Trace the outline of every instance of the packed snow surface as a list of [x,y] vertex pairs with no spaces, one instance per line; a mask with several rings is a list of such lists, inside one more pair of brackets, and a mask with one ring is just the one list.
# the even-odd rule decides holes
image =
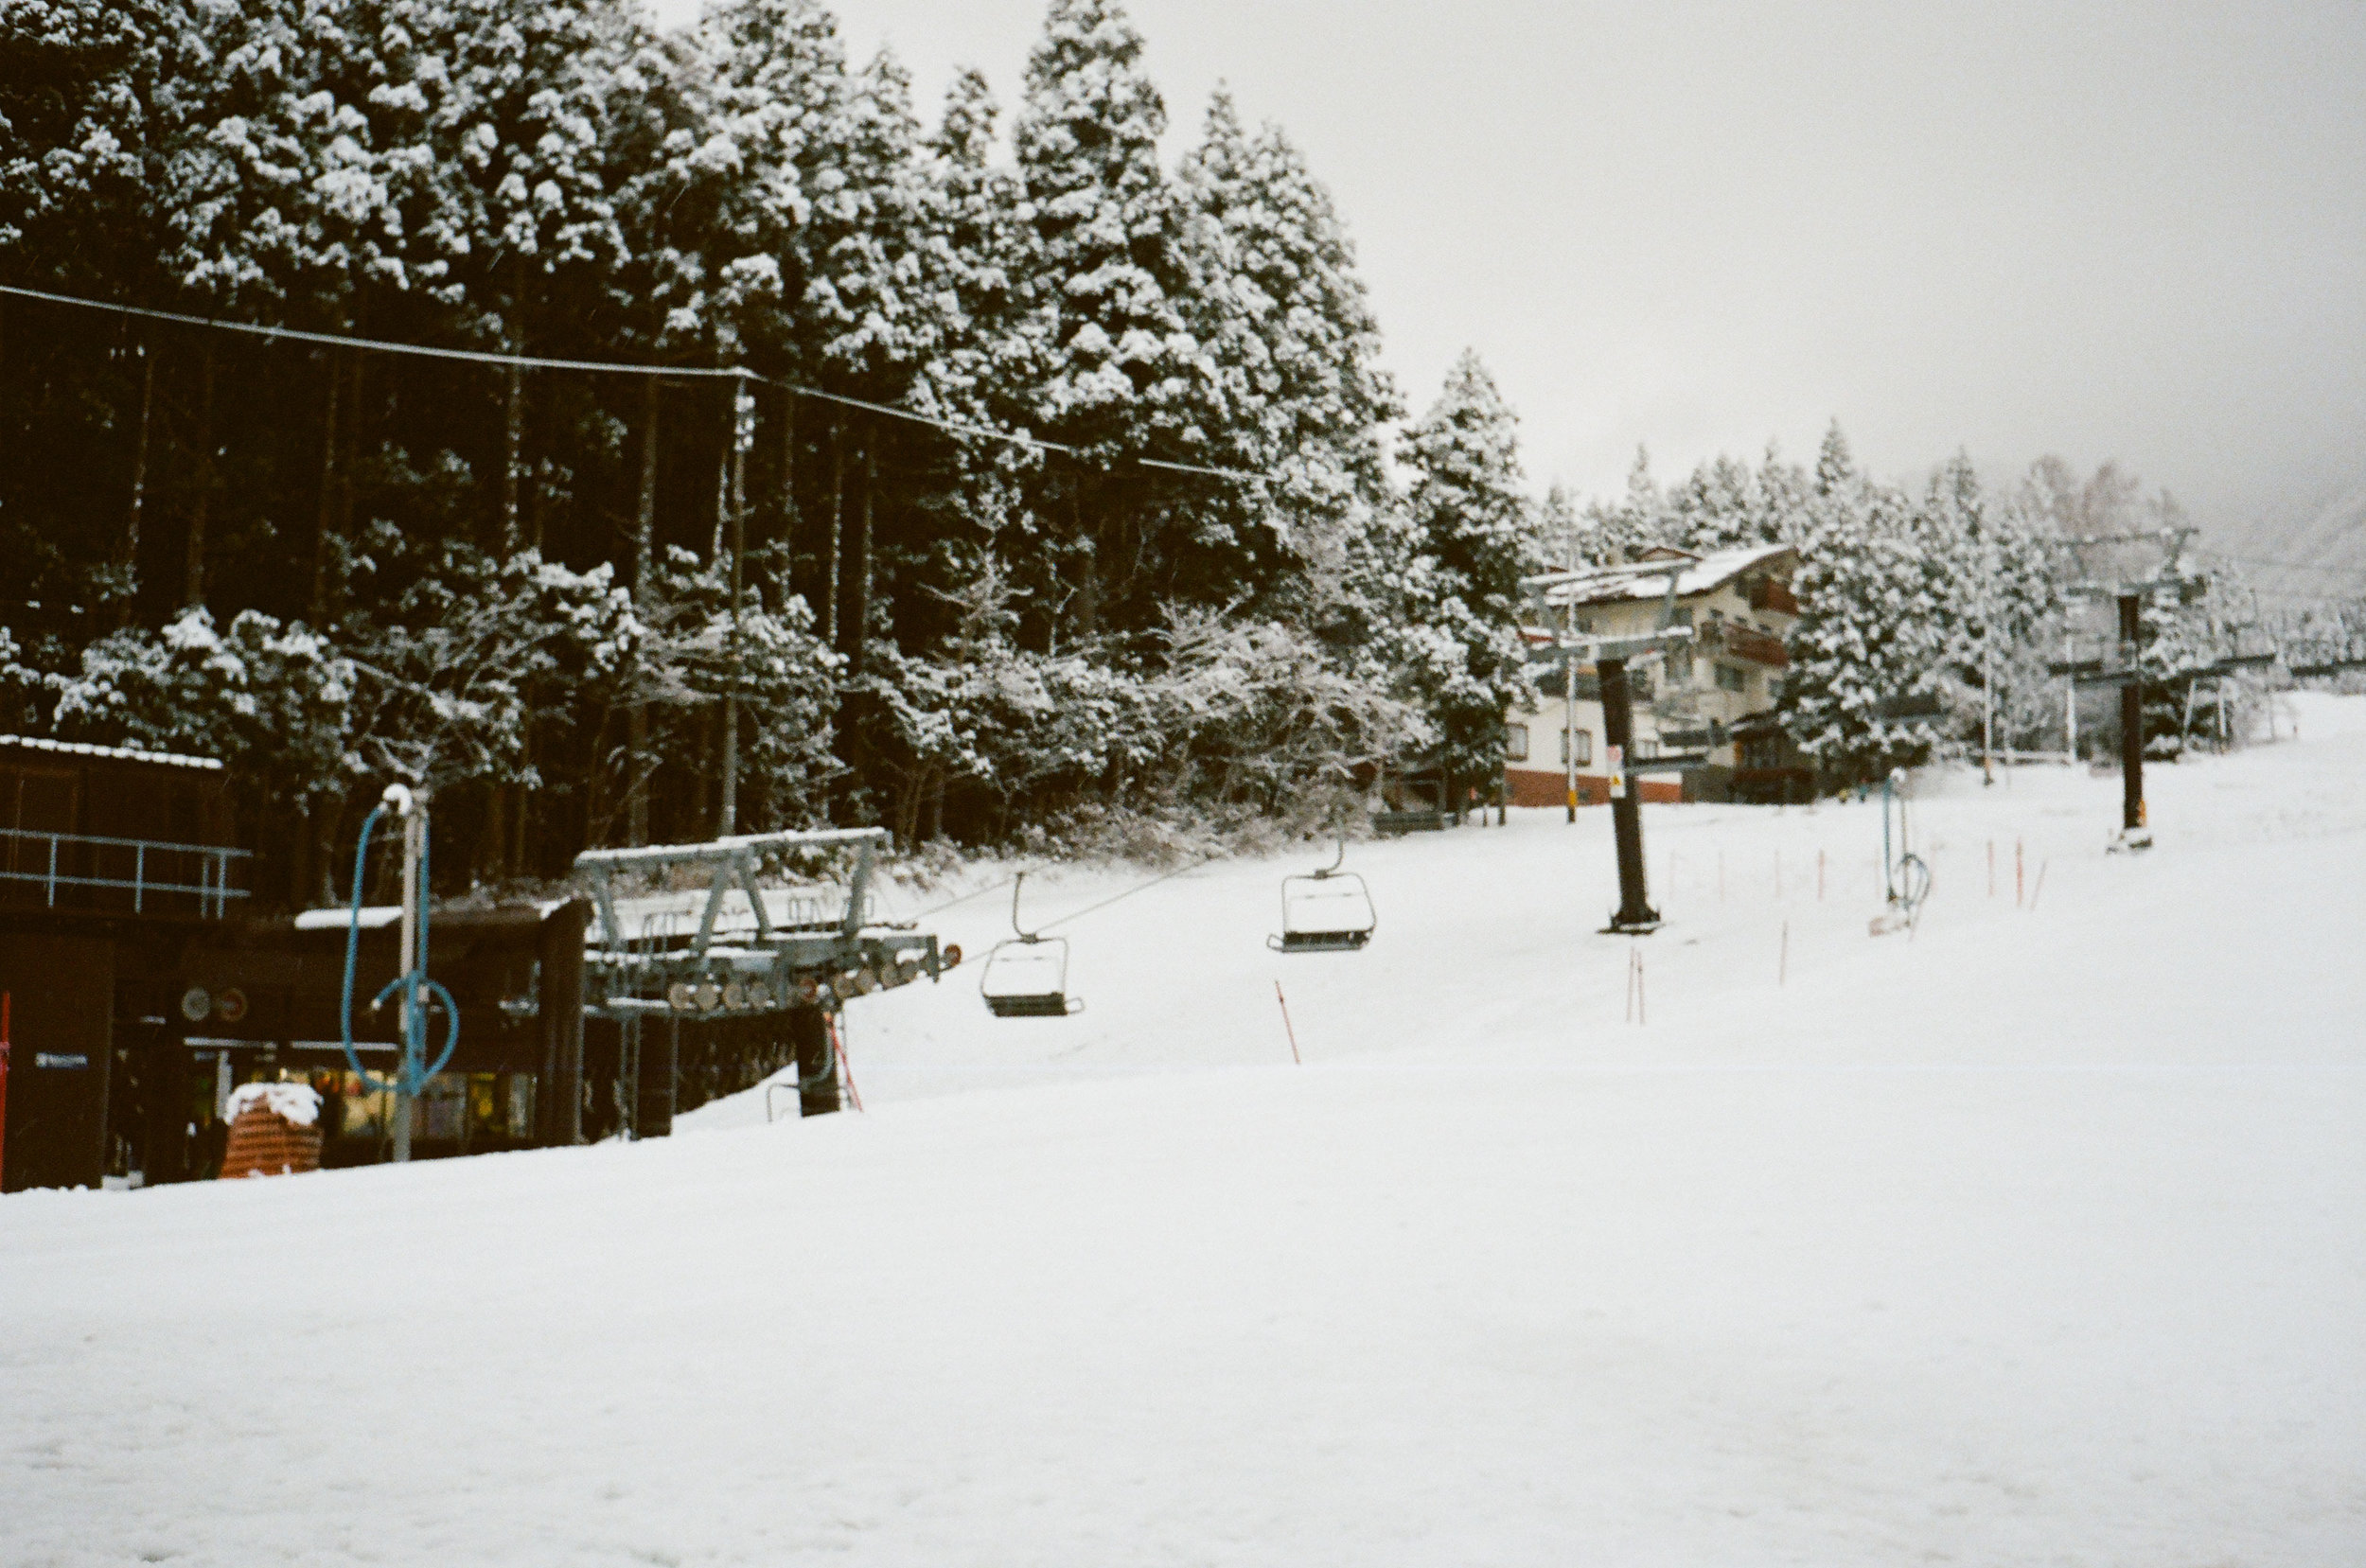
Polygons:
[[[50,1563],[1652,1564],[2358,1564],[2366,1546],[2366,699],[2297,701],[2277,744],[2150,773],[2155,851],[2107,856],[2118,781],[2058,768],[1918,780],[1912,830],[1937,889],[1916,931],[1868,937],[1879,900],[1880,806],[1648,808],[1651,871],[1668,927],[1640,943],[1595,932],[1615,898],[1605,812],[1351,847],[1381,922],[1360,955],[1269,954],[1280,875],[1331,855],[1200,867],[1069,924],[1078,1017],[993,1021],[974,969],[854,1004],[847,1045],[868,1113],[767,1126],[761,1091],[697,1112],[670,1140],[128,1193],[30,1193],[0,1203],[0,1562]],[[1028,879],[1031,926],[1124,890],[1113,872]],[[978,956],[1009,925],[1003,889],[933,921]],[[1634,954],[1641,956],[1644,1021],[1627,1021]]]

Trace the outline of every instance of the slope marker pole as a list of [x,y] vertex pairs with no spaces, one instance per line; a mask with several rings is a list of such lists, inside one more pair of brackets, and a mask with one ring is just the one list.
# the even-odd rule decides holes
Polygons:
[[1278,978],[1274,982],[1278,1002],[1280,1006],[1292,1053],[1294,1064],[1302,1066],[1302,1057],[1295,1038],[1295,1032],[1287,1010],[1286,999]]

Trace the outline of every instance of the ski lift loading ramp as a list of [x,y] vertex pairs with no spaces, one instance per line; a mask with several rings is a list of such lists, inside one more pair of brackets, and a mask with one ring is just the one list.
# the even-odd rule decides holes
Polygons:
[[[588,886],[596,913],[586,954],[586,1013],[624,1021],[650,1016],[698,1017],[778,1013],[804,1006],[834,1013],[852,996],[909,983],[925,974],[933,980],[958,961],[957,951],[941,951],[935,936],[910,924],[870,920],[870,886],[877,852],[890,838],[883,827],[781,832],[719,838],[706,843],[586,851],[574,860],[574,874]],[[644,918],[640,932],[628,931],[619,912],[616,882],[624,874],[658,877],[682,869],[704,872],[707,884],[695,926],[685,918]],[[800,883],[776,902],[758,883],[767,866],[788,855],[831,851],[853,854],[854,867],[842,882]],[[750,920],[724,920],[728,897],[733,890],[745,895]]]

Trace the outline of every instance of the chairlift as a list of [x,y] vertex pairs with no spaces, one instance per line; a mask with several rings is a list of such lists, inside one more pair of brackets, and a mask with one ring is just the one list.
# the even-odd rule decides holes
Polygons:
[[996,1017],[1061,1017],[1084,1011],[1084,998],[1067,995],[1068,940],[1027,931],[1019,925],[1018,912],[1023,872],[1015,875],[1012,915],[1015,937],[1001,941],[990,952],[980,978],[980,993]]
[[1333,864],[1309,873],[1286,877],[1281,886],[1282,931],[1266,939],[1269,949],[1282,953],[1350,952],[1363,949],[1376,926],[1376,916],[1368,887],[1359,874],[1340,872],[1347,843],[1343,834]]

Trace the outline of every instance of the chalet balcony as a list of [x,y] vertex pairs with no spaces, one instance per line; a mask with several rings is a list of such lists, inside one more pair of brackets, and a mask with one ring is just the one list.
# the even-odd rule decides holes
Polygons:
[[1789,661],[1787,646],[1782,639],[1748,626],[1727,623],[1717,625],[1710,638],[1704,640],[1727,656],[1754,662],[1774,669],[1788,668]]
[[225,918],[233,902],[250,897],[249,890],[235,886],[251,853],[238,848],[18,829],[0,829],[0,911],[40,909],[107,916],[216,919]]

